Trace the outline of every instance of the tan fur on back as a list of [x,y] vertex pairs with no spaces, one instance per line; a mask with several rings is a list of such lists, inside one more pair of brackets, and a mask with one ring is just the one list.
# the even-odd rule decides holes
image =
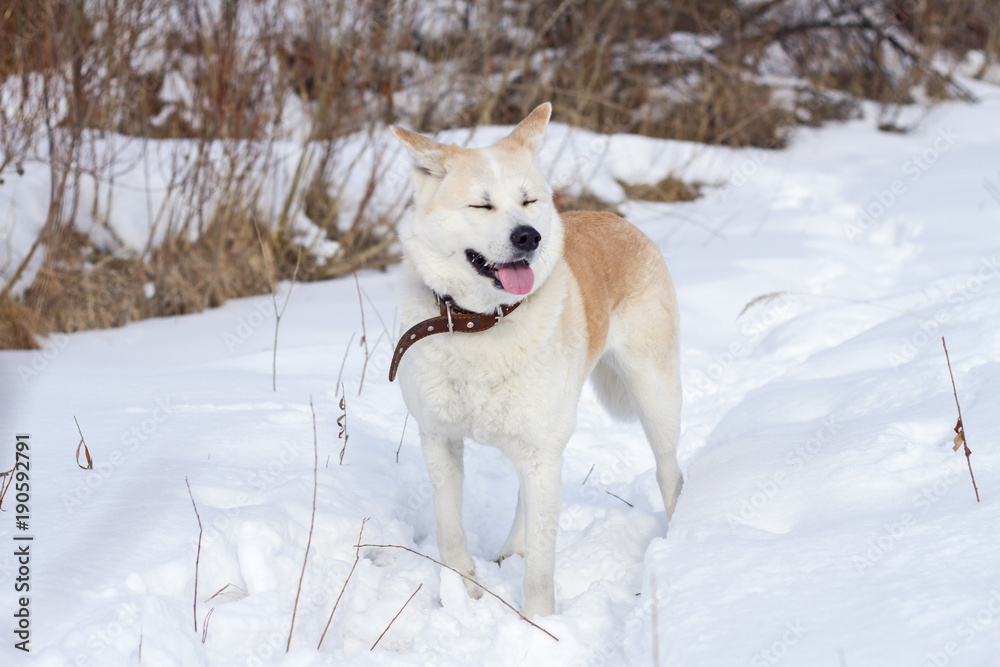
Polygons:
[[610,212],[568,212],[560,214],[565,227],[564,256],[579,287],[584,304],[588,333],[588,360],[592,365],[604,350],[611,316],[628,296],[648,284],[652,242],[639,229],[624,219]]

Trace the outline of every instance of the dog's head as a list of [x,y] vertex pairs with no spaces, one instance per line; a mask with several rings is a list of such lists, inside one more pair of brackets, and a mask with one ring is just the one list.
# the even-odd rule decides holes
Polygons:
[[406,262],[432,290],[441,295],[450,295],[461,308],[490,313],[502,304],[514,304],[533,292],[546,280],[562,252],[562,226],[552,200],[552,192],[534,164],[551,112],[551,104],[545,103],[537,108],[507,136],[492,146],[476,150],[440,144],[424,136],[394,126],[391,130],[413,156],[416,213],[400,225],[399,234]]

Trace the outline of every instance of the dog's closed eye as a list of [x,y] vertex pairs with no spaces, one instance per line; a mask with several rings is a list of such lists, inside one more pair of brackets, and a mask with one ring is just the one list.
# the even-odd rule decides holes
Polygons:
[[471,205],[468,207],[473,208],[487,210],[493,210],[494,206],[490,203],[484,203],[486,204],[475,205]]
[[527,206],[535,203],[539,200],[535,199],[530,199],[530,200],[526,198],[522,203],[522,206]]

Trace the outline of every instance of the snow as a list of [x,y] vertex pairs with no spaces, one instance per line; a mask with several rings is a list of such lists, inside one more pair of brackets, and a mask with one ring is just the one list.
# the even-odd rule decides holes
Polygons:
[[[125,328],[52,336],[41,350],[0,352],[0,469],[13,467],[15,433],[31,435],[31,659],[4,632],[2,664],[136,665],[174,665],[889,665],[987,665],[1000,649],[1000,501],[997,494],[1000,381],[1000,204],[991,193],[1000,187],[1000,88],[967,80],[980,104],[941,103],[908,135],[877,132],[875,106],[854,122],[794,132],[789,149],[778,152],[716,148],[629,136],[604,137],[554,124],[548,136],[542,164],[558,186],[584,187],[621,202],[618,180],[656,182],[668,173],[707,184],[704,198],[681,205],[622,201],[620,209],[664,247],[682,307],[684,406],[680,459],[687,480],[669,531],[641,428],[612,421],[586,390],[566,457],[557,562],[557,616],[535,620],[560,639],[554,642],[490,596],[469,600],[457,575],[400,548],[364,548],[349,580],[363,519],[363,542],[405,546],[436,558],[430,490],[414,424],[386,374],[394,343],[400,270],[361,273],[364,329],[354,280],[286,286],[277,301],[289,300],[278,333],[277,391],[271,391],[275,309],[269,296],[233,301],[211,312],[130,324]],[[491,591],[520,607],[523,559],[491,563],[512,521],[517,480],[499,452],[470,443],[467,453],[465,520],[479,578]],[[9,620],[16,608],[13,497],[8,494],[0,534],[0,613]],[[940,338],[946,336],[982,502],[976,503],[964,455],[950,448],[957,413]],[[313,401],[318,455],[315,523],[289,654],[285,650],[313,510]],[[121,203],[111,220],[146,219],[145,195]],[[441,136],[481,146],[506,130],[488,128]],[[74,458],[79,439],[77,418],[95,467],[83,471]],[[188,479],[204,528],[196,581],[197,520],[184,480]],[[18,201],[48,183],[29,169]],[[408,168],[399,154],[386,170],[394,183]],[[423,585],[372,652],[368,650],[414,591]],[[338,438],[341,396],[345,402],[347,443]],[[320,650],[317,644],[340,592],[344,592]],[[197,631],[192,607],[197,580]]]
[[[216,180],[225,177],[229,162],[235,162],[261,180],[255,210],[263,215],[262,225],[280,218],[291,188],[304,189],[315,174],[322,146],[314,143],[303,146],[292,142],[274,142],[268,155],[246,141],[219,141],[201,144],[195,140],[153,140],[87,132],[84,138],[90,149],[82,156],[75,221],[78,231],[98,241],[112,237],[117,243],[107,245],[141,253],[163,241],[169,232],[176,235],[185,231],[193,240],[206,225],[220,199]],[[339,145],[330,180],[345,184],[343,192],[336,192],[341,220],[350,225],[364,198],[363,194],[371,173],[388,171],[381,161],[398,160],[373,197],[372,205],[391,216],[405,199],[408,171],[403,169],[401,148],[389,144],[389,137],[350,136]],[[6,175],[0,194],[0,281],[7,283],[46,223],[52,170],[42,157],[25,162],[23,176]],[[335,254],[338,246],[300,210],[292,209],[290,219],[296,240],[311,248],[321,262]],[[32,284],[44,254],[39,251],[13,290],[19,295]],[[43,143],[36,155],[43,156],[48,150]]]

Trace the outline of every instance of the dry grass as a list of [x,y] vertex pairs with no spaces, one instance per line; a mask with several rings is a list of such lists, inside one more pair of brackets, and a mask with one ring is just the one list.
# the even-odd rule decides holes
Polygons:
[[575,195],[566,190],[558,190],[553,193],[553,199],[556,209],[563,212],[574,211],[596,211],[613,213],[617,215],[621,215],[616,206],[599,198],[590,191],[585,190]]
[[30,309],[18,300],[5,296],[0,298],[0,349],[36,349],[40,347],[35,338],[37,330],[33,325],[33,317]]
[[700,197],[700,184],[688,184],[673,175],[669,175],[657,183],[653,184],[629,184],[618,181],[629,199],[659,202],[683,202],[692,201]]
[[[115,326],[146,317],[187,313],[219,305],[231,298],[269,291],[278,279],[320,280],[396,263],[395,229],[406,202],[388,206],[380,199],[381,165],[373,166],[362,192],[344,192],[360,165],[344,163],[342,145],[348,137],[376,137],[387,122],[427,131],[459,126],[514,123],[543,101],[552,101],[559,121],[606,133],[628,132],[728,146],[782,147],[792,127],[851,118],[860,99],[875,99],[890,107],[908,103],[915,87],[940,100],[965,94],[947,75],[928,67],[933,54],[945,51],[960,59],[971,49],[982,49],[988,63],[1000,61],[1000,7],[992,0],[881,0],[876,6],[856,0],[792,1],[681,0],[669,3],[621,3],[610,0],[530,0],[522,3],[456,2],[429,27],[417,0],[388,0],[384,3],[302,2],[300,15],[291,19],[278,3],[122,3],[115,0],[10,0],[0,7],[0,84],[16,94],[0,107],[0,181],[16,179],[27,158],[41,156],[51,167],[52,190],[47,221],[35,247],[42,265],[31,285],[17,297],[9,289],[26,267],[3,267],[8,283],[0,287],[0,348],[35,348],[38,334]],[[163,241],[138,250],[90,231],[78,206],[81,177],[87,173],[114,193],[113,159],[95,164],[98,143],[111,133],[153,141],[167,138],[187,142],[194,156],[170,175],[170,192],[191,205],[164,222],[170,229]],[[259,198],[276,170],[275,145],[290,141],[301,144],[303,160],[295,171],[295,185],[280,211],[267,219]],[[630,197],[683,202],[698,195],[698,187],[668,179],[652,187],[625,186]],[[615,209],[586,193],[573,197],[555,194],[559,209]],[[789,77],[806,83],[783,89],[761,74],[774,66],[777,52]],[[293,228],[300,212],[327,238],[305,238]],[[319,260],[313,251],[317,240],[337,242],[334,256]]]
[[638,128],[644,134],[710,144],[719,144],[737,147],[753,146],[763,148],[782,148],[785,144],[789,130],[796,124],[792,110],[774,104],[771,88],[750,79],[741,73],[708,66],[698,79],[695,85],[683,90],[684,100],[664,107],[661,113],[650,113]]
[[923,0],[916,2],[909,0],[888,0],[888,10],[895,21],[914,36],[919,43],[948,50],[960,57],[972,50],[981,50],[995,63],[1000,55],[1000,5],[991,0]]
[[[21,300],[22,317],[27,310],[27,328],[37,333],[82,331],[87,329],[116,327],[150,317],[186,314],[221,305],[229,299],[267,292],[268,283],[264,260],[253,226],[253,217],[245,212],[227,212],[214,218],[195,242],[173,237],[154,249],[146,262],[134,257],[121,258],[99,252],[81,234],[65,234],[60,243],[49,247],[44,265]],[[270,255],[278,251],[273,242],[265,244]]]

